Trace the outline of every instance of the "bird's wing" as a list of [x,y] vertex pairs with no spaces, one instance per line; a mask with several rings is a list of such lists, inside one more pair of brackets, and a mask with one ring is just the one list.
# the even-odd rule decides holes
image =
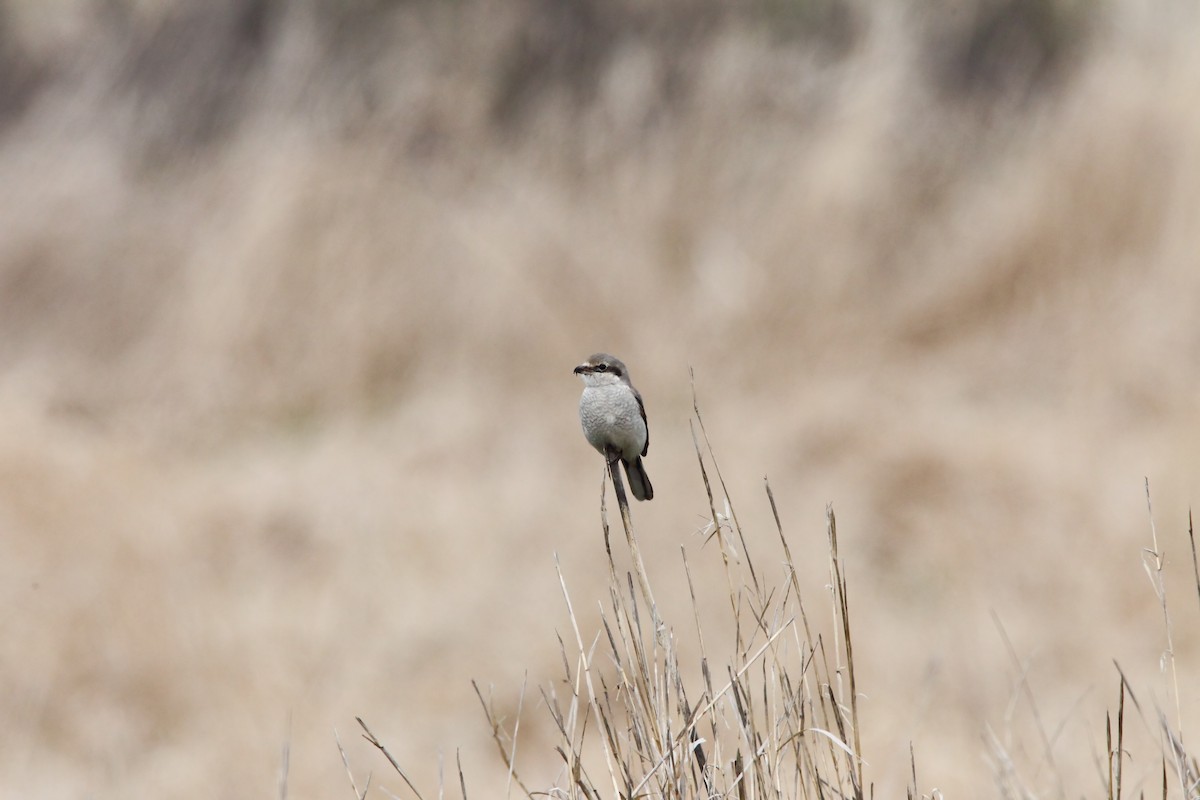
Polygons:
[[649,443],[649,429],[643,400],[639,392],[635,390],[634,392],[646,430],[646,441],[641,453],[642,457],[647,455]]

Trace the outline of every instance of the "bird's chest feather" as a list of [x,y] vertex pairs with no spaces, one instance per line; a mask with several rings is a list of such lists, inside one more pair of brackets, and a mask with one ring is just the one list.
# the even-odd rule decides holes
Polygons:
[[610,388],[591,388],[584,393],[580,403],[580,416],[585,428],[593,429],[597,428],[606,429],[612,432],[633,432],[641,427],[640,411],[635,398],[632,393],[622,387]]

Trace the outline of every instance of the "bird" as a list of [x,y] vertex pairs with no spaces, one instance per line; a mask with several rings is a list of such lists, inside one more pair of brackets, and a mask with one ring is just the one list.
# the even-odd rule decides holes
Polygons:
[[623,463],[632,494],[639,502],[653,499],[653,488],[644,467],[642,459],[648,452],[649,437],[644,402],[638,390],[632,385],[627,367],[621,360],[607,353],[595,353],[573,370],[583,381],[584,387],[579,406],[580,423],[587,441],[607,459],[611,457],[609,450]]

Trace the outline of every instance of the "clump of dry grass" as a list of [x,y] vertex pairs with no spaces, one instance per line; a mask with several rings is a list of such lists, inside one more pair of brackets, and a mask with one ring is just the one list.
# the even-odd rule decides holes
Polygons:
[[[679,645],[685,627],[660,618],[640,559],[619,476],[612,473],[636,575],[620,577],[609,549],[609,604],[601,616],[601,630],[591,636],[583,630],[565,580],[560,577],[574,638],[562,644],[564,675],[561,684],[542,693],[558,732],[562,771],[551,794],[567,797],[777,797],[864,796],[846,583],[837,551],[836,522],[831,508],[828,514],[831,583],[837,634],[831,642],[813,634],[781,525],[778,531],[786,565],[782,581],[775,586],[758,577],[730,502],[724,515],[711,506],[711,527],[727,571],[730,612],[736,621],[735,648],[727,654],[710,653],[686,555],[683,559],[692,596],[699,663],[683,663]],[[487,702],[483,703],[503,757],[519,784],[514,743]],[[707,470],[699,447],[701,471],[708,486]]]

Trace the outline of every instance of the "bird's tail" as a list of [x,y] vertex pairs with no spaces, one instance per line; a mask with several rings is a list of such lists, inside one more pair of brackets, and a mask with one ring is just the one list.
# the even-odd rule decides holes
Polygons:
[[639,501],[653,500],[653,488],[643,465],[640,455],[631,461],[624,461],[626,473],[632,494]]

